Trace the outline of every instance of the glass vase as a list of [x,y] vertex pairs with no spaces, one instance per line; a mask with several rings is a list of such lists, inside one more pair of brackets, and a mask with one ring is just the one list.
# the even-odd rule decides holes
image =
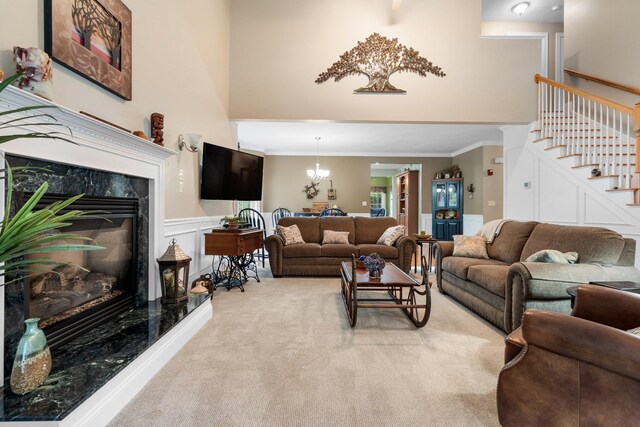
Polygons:
[[370,270],[369,273],[369,277],[373,279],[378,279],[380,278],[382,274],[382,270]]
[[50,373],[52,362],[50,351],[43,331],[38,327],[39,318],[31,318],[24,321],[26,325],[26,329],[18,344],[11,375],[10,383],[11,389],[15,394],[22,395],[26,394],[34,390],[44,383]]

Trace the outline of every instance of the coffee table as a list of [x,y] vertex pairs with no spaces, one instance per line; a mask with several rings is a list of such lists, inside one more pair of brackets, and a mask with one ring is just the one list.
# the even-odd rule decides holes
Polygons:
[[[383,271],[381,278],[377,279],[370,278],[367,270],[363,268],[356,268],[354,262],[341,262],[341,292],[351,327],[355,327],[357,320],[357,313],[359,308],[401,309],[417,328],[423,327],[428,321],[431,309],[431,296],[428,284],[421,290],[422,286],[392,263],[387,263]],[[384,293],[386,298],[363,298],[358,294],[363,291]]]

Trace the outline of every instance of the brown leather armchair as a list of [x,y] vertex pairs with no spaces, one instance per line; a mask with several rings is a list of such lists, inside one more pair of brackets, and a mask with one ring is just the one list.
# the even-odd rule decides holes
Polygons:
[[625,331],[640,326],[640,295],[593,285],[582,285],[577,289],[575,306],[570,316],[557,313],[531,309],[525,312],[522,325],[505,339],[505,365],[499,375],[497,393],[499,421],[504,426],[575,426],[638,425],[640,421],[640,338]]

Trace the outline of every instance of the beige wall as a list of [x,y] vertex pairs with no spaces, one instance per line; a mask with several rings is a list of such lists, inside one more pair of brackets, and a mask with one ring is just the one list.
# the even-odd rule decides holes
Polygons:
[[[539,42],[534,40],[484,40],[480,38],[481,0],[405,0],[395,16],[390,17],[390,0],[232,0],[231,5],[231,55],[230,116],[234,119],[263,119],[410,122],[530,122],[535,118],[536,92],[533,75],[540,70]],[[374,32],[399,39],[401,43],[414,48],[447,73],[447,77],[439,78],[432,75],[422,78],[412,73],[394,74],[391,79],[392,84],[407,91],[406,95],[355,95],[352,91],[366,83],[365,76],[350,76],[338,82],[314,83],[319,73],[324,71],[345,52]]]
[[[126,0],[126,4],[132,10],[133,76],[133,101],[127,102],[115,96],[80,76],[54,63],[54,101],[71,109],[85,111],[132,130],[143,129],[150,135],[148,116],[155,111],[165,114],[165,146],[177,150],[177,138],[180,133],[200,133],[206,141],[227,146],[236,146],[228,120],[229,40],[229,0],[189,0],[189,8],[180,2],[137,0]],[[199,198],[197,156],[190,153],[181,153],[167,161],[166,169],[166,218],[188,217],[231,212],[230,202],[201,202]],[[0,0],[0,65],[9,75],[15,70],[11,54],[13,46],[44,47],[43,16],[43,0]],[[182,168],[184,177],[183,192],[179,190],[178,173]]]
[[[331,204],[335,204],[345,211],[353,213],[362,213],[369,212],[369,205],[371,164],[376,162],[406,164],[421,165],[422,175],[421,183],[423,191],[422,204],[422,213],[431,213],[431,180],[436,172],[451,165],[451,157],[436,158],[340,157],[319,157],[321,168],[330,170],[337,198],[334,202],[327,200],[327,190],[330,186],[329,180],[320,183],[320,194],[313,200],[306,199],[303,187],[311,182],[306,177],[306,169],[314,166],[316,157],[302,156],[272,156],[266,155],[265,160],[264,193],[263,210],[268,212],[280,207],[285,207],[293,211],[299,211],[304,207],[311,207],[312,201],[327,201]],[[368,206],[362,207],[362,201],[366,201]]]
[[[452,158],[452,163],[458,165],[461,169],[464,180],[464,195],[463,214],[474,214],[483,215],[483,181],[482,177],[483,157],[483,146],[477,148]],[[474,184],[475,190],[473,194],[473,198],[469,198],[469,194],[465,188],[472,183]]]
[[[504,157],[502,146],[483,146],[482,175],[482,183],[483,188],[482,197],[483,209],[482,207],[483,219],[485,223],[495,219],[499,219],[504,217],[503,202],[503,164],[497,164],[494,159]],[[488,177],[487,170],[493,169],[493,175]],[[488,206],[491,201],[495,202],[495,206]]]
[[[618,83],[640,88],[640,55],[638,55],[638,41],[635,35],[637,28],[637,18],[640,14],[640,2],[636,0],[617,0],[613,2],[598,0],[565,0],[565,46],[564,55],[566,67]],[[565,76],[565,82],[569,84],[632,107],[639,100],[638,96],[597,84]]]
[[548,34],[548,74],[549,78],[555,79],[555,73],[556,41],[555,43],[556,33],[561,33],[565,30],[563,23],[526,22],[508,21],[484,21],[481,26],[481,31],[483,36],[505,36],[509,33],[540,32]]
[[[503,164],[495,164],[495,159],[503,156],[502,146],[482,146],[452,158],[452,163],[459,165],[463,174],[465,191],[464,210],[465,214],[483,215],[483,221],[486,222],[503,217]],[[469,184],[474,184],[473,198],[469,198],[469,193],[466,189]],[[493,170],[492,177],[487,174],[488,168]],[[490,202],[495,202],[495,206],[489,206]]]

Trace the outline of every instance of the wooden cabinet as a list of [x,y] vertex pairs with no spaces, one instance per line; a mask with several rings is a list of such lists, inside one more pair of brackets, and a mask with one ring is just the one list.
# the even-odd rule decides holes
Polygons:
[[433,238],[437,240],[453,240],[453,235],[459,234],[463,234],[463,179],[448,179],[444,180],[432,180],[432,230]]
[[395,176],[396,181],[397,195],[398,200],[397,207],[397,215],[398,223],[405,226],[405,232],[409,235],[414,233],[418,233],[419,219],[419,171],[408,171]]
[[263,247],[263,230],[257,229],[214,229],[209,233],[205,233],[205,255],[212,255],[239,256],[251,253]]

